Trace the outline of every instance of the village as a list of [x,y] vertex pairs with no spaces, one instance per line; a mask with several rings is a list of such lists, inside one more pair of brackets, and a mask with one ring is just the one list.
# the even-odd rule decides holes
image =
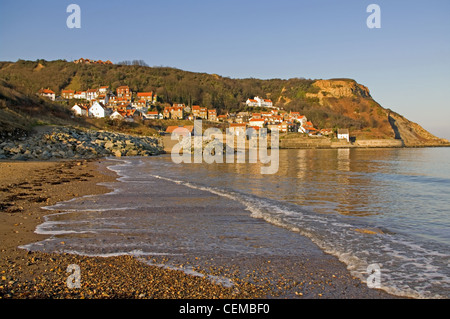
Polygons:
[[[282,133],[293,132],[303,134],[310,137],[333,136],[335,132],[331,129],[316,129],[312,122],[298,112],[288,112],[275,106],[271,100],[258,97],[250,98],[245,102],[245,111],[230,113],[218,114],[216,109],[198,105],[191,106],[183,104],[164,105],[159,112],[157,107],[158,97],[154,92],[133,92],[127,84],[116,88],[114,93],[109,86],[101,86],[95,89],[89,89],[85,91],[62,90],[60,97],[51,89],[40,89],[38,95],[54,101],[67,101],[75,116],[95,118],[108,118],[119,121],[133,122],[139,119],[143,121],[150,120],[186,120],[191,121],[199,119],[213,123],[224,124],[230,132],[236,135],[244,134],[248,128],[252,128],[258,132],[264,127],[270,132],[275,129]],[[349,141],[348,130],[339,130],[337,138]],[[163,133],[170,134],[177,126],[167,126]],[[192,125],[185,128],[192,129]]]

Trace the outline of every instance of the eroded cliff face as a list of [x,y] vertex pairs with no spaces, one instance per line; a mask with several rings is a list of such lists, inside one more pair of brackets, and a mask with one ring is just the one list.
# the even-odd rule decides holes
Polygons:
[[316,93],[307,93],[306,97],[313,98],[317,98],[321,106],[330,108],[343,115],[356,120],[362,121],[368,124],[363,130],[350,132],[360,138],[373,138],[390,139],[394,138],[403,141],[404,146],[410,147],[431,146],[450,146],[449,141],[437,137],[428,132],[418,124],[410,121],[397,113],[383,107],[373,100],[367,87],[356,82],[350,79],[331,79],[314,81],[313,85],[319,91]]
[[409,147],[432,146],[448,146],[450,145],[448,140],[439,138],[433,135],[427,131],[418,124],[408,120],[404,117],[394,112],[388,112],[388,118],[390,123],[395,134],[395,139],[401,139],[405,146]]
[[321,105],[325,104],[323,99],[332,97],[334,98],[355,97],[370,98],[370,92],[368,88],[360,84],[353,80],[348,79],[338,80],[340,79],[331,80],[320,80],[316,81],[313,85],[319,89],[319,93],[308,93],[306,97],[314,98],[318,98]]

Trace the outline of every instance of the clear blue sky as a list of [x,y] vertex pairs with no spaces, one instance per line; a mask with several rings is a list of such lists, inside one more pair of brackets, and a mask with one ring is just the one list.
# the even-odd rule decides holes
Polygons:
[[[170,66],[190,71],[212,73],[235,78],[253,77],[258,78],[281,78],[302,77],[315,79],[320,78],[346,77],[354,79],[370,88],[373,97],[385,107],[390,108],[423,126],[436,135],[450,139],[450,100],[448,96],[450,89],[450,0],[368,0],[276,0],[190,0],[108,1],[78,0],[10,1],[0,0],[0,61],[7,61],[44,59],[48,60],[61,59],[73,60],[81,57],[119,62],[123,60],[142,59],[152,66]],[[81,6],[81,29],[68,29],[66,8],[71,2]],[[373,2],[381,7],[381,29],[368,29],[366,7]]]

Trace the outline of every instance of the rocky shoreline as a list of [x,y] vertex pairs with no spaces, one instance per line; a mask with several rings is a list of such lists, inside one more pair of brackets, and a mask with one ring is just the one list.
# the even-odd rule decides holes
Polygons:
[[120,157],[123,156],[149,156],[158,155],[164,152],[161,140],[155,137],[137,136],[113,132],[89,130],[85,130],[68,127],[45,127],[28,136],[24,136],[14,139],[6,139],[0,142],[0,159],[13,160],[38,160],[61,159],[91,159],[112,156]]

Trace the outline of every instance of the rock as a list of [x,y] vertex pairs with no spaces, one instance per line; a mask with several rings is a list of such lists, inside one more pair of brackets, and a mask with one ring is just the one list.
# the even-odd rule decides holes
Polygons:
[[113,152],[113,155],[116,157],[121,157],[122,156],[121,151],[117,150]]
[[106,149],[112,149],[114,147],[114,143],[113,143],[110,141],[109,141],[105,143],[104,146]]

